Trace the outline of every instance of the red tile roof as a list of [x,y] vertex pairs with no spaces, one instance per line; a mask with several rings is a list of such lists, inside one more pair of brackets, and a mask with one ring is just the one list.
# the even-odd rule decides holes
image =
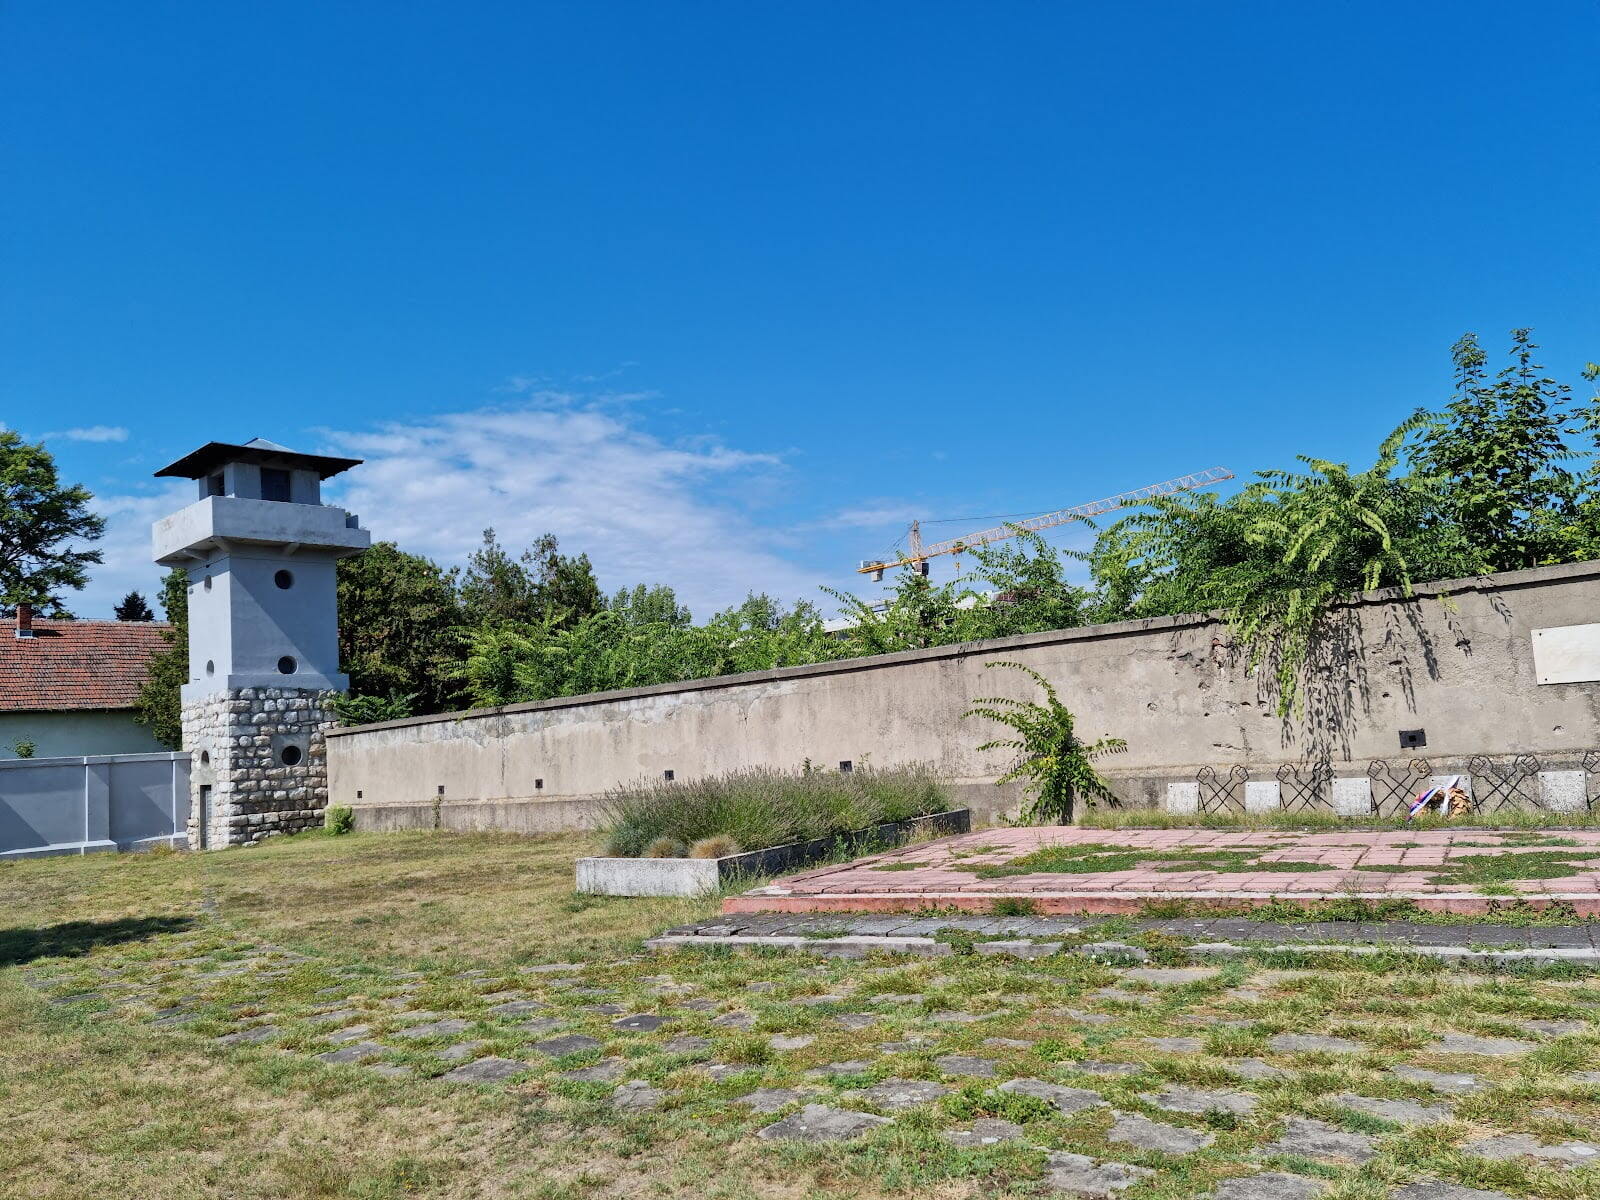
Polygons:
[[15,621],[0,622],[0,711],[46,711],[129,708],[134,702],[148,673],[151,658],[169,645],[163,636],[167,623],[33,619],[34,638],[15,638]]

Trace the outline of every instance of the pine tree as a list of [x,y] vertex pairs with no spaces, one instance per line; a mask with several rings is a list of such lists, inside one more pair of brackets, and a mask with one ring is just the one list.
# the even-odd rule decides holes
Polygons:
[[114,612],[116,620],[127,622],[149,622],[155,619],[154,614],[144,597],[135,589],[129,592],[115,607]]

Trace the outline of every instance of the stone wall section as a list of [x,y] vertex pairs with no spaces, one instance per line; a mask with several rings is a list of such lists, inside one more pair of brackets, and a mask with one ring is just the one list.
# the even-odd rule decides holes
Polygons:
[[[288,688],[243,688],[216,693],[182,707],[183,740],[192,757],[192,790],[189,826],[190,847],[214,848],[253,844],[273,834],[291,833],[319,826],[329,799],[325,731],[337,722],[329,703],[337,692]],[[203,805],[202,788],[211,788]]]

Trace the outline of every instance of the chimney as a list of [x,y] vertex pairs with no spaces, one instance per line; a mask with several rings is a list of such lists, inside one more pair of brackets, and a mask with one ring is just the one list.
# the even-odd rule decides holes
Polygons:
[[33,611],[31,604],[19,603],[16,607],[16,623],[15,638],[32,638],[34,634],[32,626]]

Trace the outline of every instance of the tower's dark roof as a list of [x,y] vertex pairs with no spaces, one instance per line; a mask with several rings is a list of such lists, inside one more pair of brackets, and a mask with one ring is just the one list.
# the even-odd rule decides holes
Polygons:
[[301,453],[257,437],[244,445],[214,442],[205,445],[156,472],[155,477],[179,477],[197,479],[209,474],[217,467],[229,462],[244,462],[258,465],[315,470],[323,480],[360,464],[363,460]]

